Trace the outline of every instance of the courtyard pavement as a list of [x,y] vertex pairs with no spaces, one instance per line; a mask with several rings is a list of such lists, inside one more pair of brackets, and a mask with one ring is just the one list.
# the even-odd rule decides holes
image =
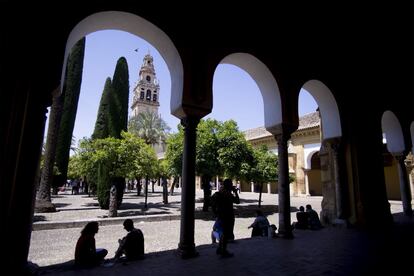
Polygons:
[[[401,216],[401,202],[390,202],[396,223],[392,229],[386,229],[376,232],[368,232],[364,230],[345,228],[326,227],[319,231],[301,230],[294,230],[295,239],[289,240],[282,239],[250,238],[250,229],[246,229],[253,221],[258,199],[258,193],[241,193],[241,204],[236,207],[235,243],[229,244],[229,250],[235,253],[234,258],[222,259],[215,254],[215,245],[211,244],[210,233],[213,222],[212,216],[201,211],[202,201],[202,191],[197,191],[196,202],[195,242],[199,257],[183,261],[177,254],[180,224],[180,189],[175,196],[169,196],[169,204],[163,205],[160,190],[156,185],[156,194],[149,193],[148,203],[149,209],[143,211],[143,197],[137,197],[133,192],[125,194],[123,206],[119,211],[119,218],[106,218],[107,211],[99,209],[96,200],[85,195],[70,195],[70,192],[62,193],[52,199],[59,211],[55,213],[36,213],[34,222],[29,256],[29,260],[41,267],[33,266],[33,271],[40,275],[127,275],[131,274],[150,275],[189,275],[195,273],[199,275],[293,275],[305,274],[310,275],[414,275],[414,226],[413,219]],[[83,270],[75,269],[73,263],[74,246],[82,228],[88,221],[95,220],[100,223],[100,229],[96,237],[97,246],[109,249],[107,259],[112,258],[116,249],[117,239],[125,235],[122,225],[124,218],[133,218],[136,227],[144,232],[146,258],[141,261],[119,264],[109,267],[105,265],[92,269]],[[262,207],[268,215],[269,221],[278,225],[277,204],[277,194],[263,194]],[[301,205],[311,204],[318,213],[320,211],[321,197],[291,197],[292,221],[295,221],[295,211]]]

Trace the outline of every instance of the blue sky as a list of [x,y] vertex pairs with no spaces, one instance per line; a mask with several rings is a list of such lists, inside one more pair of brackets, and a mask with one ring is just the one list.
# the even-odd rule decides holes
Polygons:
[[[168,68],[157,50],[144,40],[128,33],[119,31],[109,30],[92,33],[86,37],[86,44],[81,91],[73,136],[78,140],[84,137],[90,137],[93,131],[100,99],[106,78],[113,76],[117,60],[123,56],[127,59],[129,69],[130,91],[130,105],[133,97],[133,89],[138,78],[139,70],[142,64],[143,57],[149,52],[154,58],[155,71],[160,84],[160,107],[159,112],[164,119],[174,132],[179,121],[176,117],[170,114],[170,92],[171,82]],[[233,119],[237,122],[240,130],[244,130],[264,125],[263,104],[262,98],[255,82],[246,72],[233,65],[219,65],[216,70],[213,82],[213,111],[205,118],[214,118],[222,121]],[[315,111],[317,107],[316,103],[309,93],[305,91],[300,93],[299,106],[300,115],[306,114]],[[138,52],[133,51],[138,48]]]

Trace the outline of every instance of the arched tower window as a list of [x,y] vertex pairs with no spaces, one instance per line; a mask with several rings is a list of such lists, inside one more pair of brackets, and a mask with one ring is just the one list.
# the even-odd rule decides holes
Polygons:
[[153,94],[153,101],[156,102],[157,100],[157,94]]
[[145,95],[144,91],[141,91],[140,94],[140,99],[142,99],[143,100]]
[[151,90],[148,89],[146,93],[146,100],[149,101],[151,100]]
[[147,74],[146,79],[149,83],[151,81],[151,77],[148,75]]

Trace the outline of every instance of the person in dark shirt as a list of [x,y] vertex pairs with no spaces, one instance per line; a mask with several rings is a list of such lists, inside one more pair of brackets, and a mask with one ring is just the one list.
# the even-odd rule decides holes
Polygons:
[[295,222],[293,223],[293,227],[297,229],[307,229],[309,228],[308,219],[309,218],[309,214],[305,212],[305,210],[303,206],[301,206],[300,205],[299,210],[296,214],[297,222]]
[[309,204],[307,205],[306,206],[306,212],[308,215],[308,219],[309,229],[314,230],[318,230],[322,228],[322,224],[321,223],[318,215],[316,211],[312,209],[311,205]]
[[119,246],[116,252],[114,257],[115,261],[120,259],[124,254],[127,261],[131,260],[135,260],[144,258],[144,238],[143,234],[141,230],[134,227],[132,219],[126,219],[123,224],[125,230],[129,233],[125,237],[119,240]]
[[92,267],[100,264],[108,253],[107,249],[96,249],[95,239],[94,236],[98,231],[99,227],[98,223],[94,221],[95,222],[90,222],[85,226],[81,232],[81,235],[78,240],[76,245],[75,252],[75,264],[82,267]]
[[227,243],[230,238],[231,240],[235,218],[233,207],[233,203],[239,204],[240,200],[235,187],[233,187],[231,179],[225,179],[222,186],[219,191],[214,194],[211,199],[212,208],[217,218],[221,223],[223,233],[220,238],[219,242],[219,246],[216,253],[224,257],[231,257],[233,254],[227,251]]
[[252,230],[251,237],[260,236],[268,236],[268,228],[270,225],[269,221],[268,220],[261,210],[256,210],[256,213],[257,215],[254,221],[248,228],[252,228]]

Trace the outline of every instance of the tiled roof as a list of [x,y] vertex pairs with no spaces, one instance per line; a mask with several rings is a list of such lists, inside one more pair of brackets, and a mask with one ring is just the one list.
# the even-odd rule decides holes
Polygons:
[[[314,112],[305,115],[299,118],[299,125],[298,130],[302,130],[311,128],[319,126],[320,122],[319,116],[318,112]],[[263,127],[258,127],[256,128],[250,129],[243,131],[247,141],[248,140],[258,139],[261,138],[270,136],[273,135],[269,132]]]
[[307,114],[299,118],[299,125],[298,130],[306,129],[318,126],[320,125],[320,120],[318,112],[314,112]]

